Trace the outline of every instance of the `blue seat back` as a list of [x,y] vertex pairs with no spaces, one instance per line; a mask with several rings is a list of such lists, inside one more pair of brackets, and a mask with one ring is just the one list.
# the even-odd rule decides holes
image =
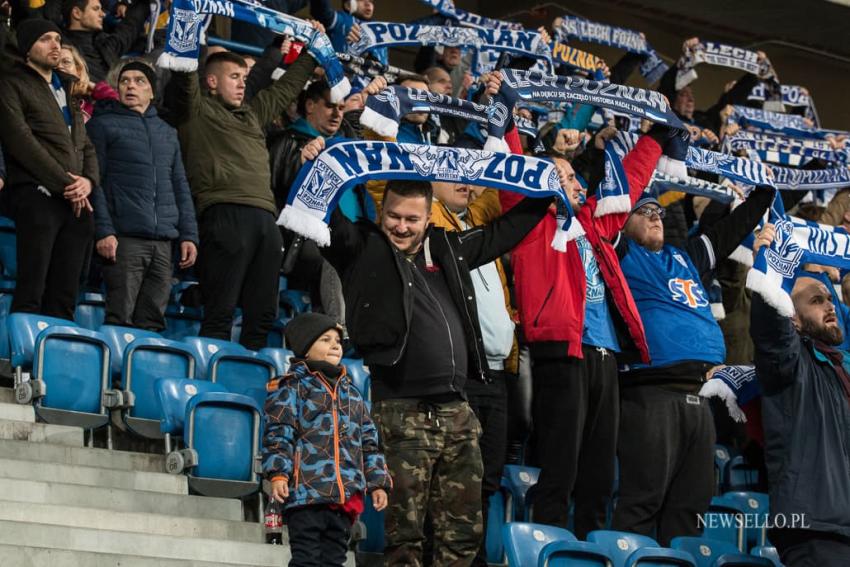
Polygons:
[[190,378],[194,376],[195,359],[191,350],[181,343],[164,339],[150,338],[140,338],[129,344],[125,351],[121,384],[122,388],[131,390],[135,395],[135,406],[129,410],[128,416],[159,421],[160,411],[155,389],[155,382],[161,378]]
[[74,320],[82,327],[92,330],[99,330],[103,324],[105,316],[105,299],[103,294],[87,292],[80,295],[76,308]]
[[122,373],[124,353],[128,345],[137,339],[144,338],[161,338],[161,336],[154,332],[130,327],[111,325],[101,325],[99,331],[104,337],[111,351],[111,371],[113,376],[118,377]]
[[184,421],[188,404],[193,396],[210,392],[228,392],[223,386],[206,381],[182,378],[162,378],[155,381],[155,390],[160,409],[160,428],[162,433],[182,437],[184,428]]
[[527,499],[529,489],[539,481],[540,468],[518,465],[506,465],[503,470],[503,475],[501,481],[502,488],[508,492],[509,499],[506,503],[506,512],[513,521],[529,521],[529,503]]
[[7,325],[10,339],[11,363],[14,368],[21,367],[24,371],[32,368],[35,344],[38,334],[50,326],[79,327],[75,322],[62,319],[27,313],[12,313],[7,320]]
[[575,542],[576,538],[572,533],[565,529],[547,525],[521,522],[514,522],[503,525],[503,539],[509,567],[523,567],[531,565],[537,565],[539,555],[544,546],[555,541],[562,541]]
[[743,456],[739,455],[731,459],[727,465],[726,470],[724,491],[745,491],[757,489],[759,482],[759,469],[749,464]]
[[267,347],[260,350],[260,354],[268,357],[274,362],[276,369],[278,375],[283,375],[288,371],[290,363],[290,359],[295,355],[291,350],[283,348],[275,348]]
[[611,567],[612,559],[598,544],[576,541],[554,541],[544,546],[539,555],[537,565],[541,567]]
[[714,465],[716,494],[721,494],[726,483],[726,469],[731,457],[730,451],[725,445],[717,444],[715,446],[714,459]]
[[2,217],[2,221],[0,224],[0,264],[2,264],[2,272],[4,276],[13,279],[17,277],[16,237],[14,223],[6,217]]
[[771,561],[774,567],[783,567],[780,557],[776,548],[772,546],[759,546],[751,549],[751,555]]
[[42,407],[93,414],[103,414],[101,395],[109,377],[110,351],[102,335],[92,331],[76,327],[49,326],[36,337],[33,377],[45,381],[47,394],[38,402]]
[[364,511],[360,518],[366,527],[366,539],[360,542],[358,548],[360,552],[376,553],[380,553],[384,552],[385,540],[384,511],[377,512],[372,505],[371,498],[365,498],[365,506]]
[[182,341],[193,353],[197,362],[196,375],[199,379],[207,379],[209,362],[214,355],[221,351],[225,351],[235,353],[241,353],[250,352],[246,348],[238,344],[229,341],[204,337],[193,336],[183,338]]
[[735,554],[739,551],[736,545],[727,541],[715,540],[710,538],[690,537],[676,537],[671,542],[671,548],[687,552],[692,555],[696,563],[697,567],[713,567],[717,558],[724,554]]
[[200,315],[185,316],[189,309],[185,308],[173,311],[170,306],[166,312],[166,327],[162,332],[163,337],[173,340],[181,341],[188,337],[195,337],[199,334],[201,326],[201,319]]
[[252,398],[238,394],[212,392],[193,396],[186,407],[187,444],[198,452],[198,465],[192,469],[192,476],[227,480],[250,481],[253,475],[253,459],[258,446],[260,415],[260,408]]
[[488,514],[485,537],[485,547],[487,562],[498,564],[502,563],[504,555],[503,528],[506,523],[505,512],[505,498],[501,492],[494,492],[489,498]]
[[207,377],[209,381],[221,384],[231,392],[245,395],[251,397],[257,401],[259,407],[264,407],[267,394],[266,386],[277,374],[277,369],[273,360],[259,353],[245,350],[244,352],[233,352],[222,350],[213,355],[209,362]]
[[730,542],[740,549],[744,540],[744,531],[743,522],[738,521],[736,517],[747,513],[747,509],[736,499],[723,496],[714,496],[711,501],[708,512],[704,516],[705,525],[702,536],[706,538]]
[[767,530],[769,510],[769,495],[765,493],[753,492],[741,492],[728,492],[723,495],[724,499],[737,503],[747,513],[749,518],[755,518],[758,520],[750,522],[750,527],[744,527],[744,539],[742,552],[757,546],[767,545]]
[[299,314],[311,311],[311,299],[309,293],[303,291],[291,289],[286,289],[279,292],[279,304],[282,313],[287,318],[292,318]]
[[370,376],[361,359],[344,358],[341,363],[345,365],[348,374],[351,379],[353,384],[357,388],[364,400],[370,401]]
[[653,539],[649,537],[631,533],[607,530],[597,530],[589,533],[587,537],[588,542],[595,543],[602,547],[611,557],[614,563],[614,567],[618,567],[625,566],[629,557],[638,549],[646,547],[658,548],[658,543]]
[[11,351],[9,335],[9,328],[7,323],[10,312],[13,295],[10,293],[0,293],[0,359],[7,360],[11,358]]

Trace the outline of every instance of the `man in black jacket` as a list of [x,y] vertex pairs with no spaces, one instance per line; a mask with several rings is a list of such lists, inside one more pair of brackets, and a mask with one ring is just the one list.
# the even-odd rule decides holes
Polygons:
[[[850,557],[850,392],[849,358],[847,352],[836,350],[844,337],[837,320],[831,294],[820,280],[809,277],[799,277],[792,292],[795,315],[791,318],[782,316],[757,294],[753,294],[750,331],[755,345],[755,368],[762,390],[762,419],[766,444],[765,448],[770,497],[771,528],[768,535],[787,567],[814,565],[821,567],[846,566]],[[774,234],[772,225],[768,225],[756,241],[756,248],[771,242]]]
[[67,0],[62,9],[67,28],[63,31],[63,40],[75,46],[83,56],[86,61],[91,79],[95,83],[104,80],[111,66],[129,51],[144,29],[144,24],[150,11],[147,2],[136,1],[126,12],[124,17],[111,34],[103,31],[104,12],[100,0]]
[[86,134],[79,106],[72,101],[71,92],[74,78],[54,70],[59,61],[61,42],[59,28],[48,20],[33,19],[22,22],[17,29],[18,47],[27,62],[0,76],[0,138],[8,167],[7,192],[12,216],[16,223],[18,277],[11,311],[37,313],[73,320],[81,272],[93,234],[93,222],[88,198],[92,188],[99,180],[95,151]]
[[[428,225],[433,194],[430,183],[423,181],[389,181],[385,192],[379,227],[368,221],[350,223],[337,208],[331,220],[331,246],[322,252],[343,278],[349,335],[369,366],[372,377],[373,417],[377,423],[394,486],[392,503],[386,512],[386,565],[422,566],[424,518],[429,511],[434,524],[434,565],[470,565],[482,540],[481,485],[483,470],[479,445],[480,426],[463,393],[466,380],[483,380],[488,369],[470,270],[493,261],[517,245],[547,212],[549,199],[526,199],[492,224],[460,232],[450,232]],[[301,154],[305,160],[317,157],[317,143],[310,143]]]

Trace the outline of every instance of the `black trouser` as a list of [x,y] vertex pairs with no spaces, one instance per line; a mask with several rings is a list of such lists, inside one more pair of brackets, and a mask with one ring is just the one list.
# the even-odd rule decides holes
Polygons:
[[[473,565],[486,565],[486,539],[490,496],[499,490],[507,451],[507,423],[506,380],[511,380],[516,378],[502,371],[489,371],[494,383],[484,386],[488,393],[476,393],[468,392],[468,401],[481,425],[482,433],[479,441],[484,473],[482,479],[482,499],[483,531],[485,538]],[[476,384],[475,392],[479,392],[483,389]]]
[[84,211],[79,218],[75,217],[70,203],[65,198],[48,196],[33,186],[18,186],[11,190],[11,207],[16,226],[16,250],[18,273],[11,311],[33,313],[73,320],[83,265],[91,245],[94,228],[92,214]]
[[785,567],[846,567],[850,562],[850,539],[834,534],[810,530],[796,529],[774,529],[769,530],[768,537],[775,546]]
[[507,438],[507,451],[506,462],[510,464],[523,464],[525,460],[525,447],[532,429],[532,375],[530,355],[527,346],[522,346],[519,350],[519,367],[518,375],[507,382],[507,411],[508,415]]
[[105,262],[102,271],[107,290],[105,324],[137,327],[158,332],[165,328],[165,313],[171,289],[171,280],[173,272],[171,241],[143,239],[123,236],[118,239],[118,245],[115,263]]
[[291,555],[290,567],[322,567],[343,566],[346,560],[347,547],[352,520],[343,511],[324,506],[306,506],[286,512],[286,517]]
[[582,540],[591,531],[604,528],[607,508],[612,493],[615,470],[619,407],[617,366],[613,353],[604,349],[582,346],[583,359],[569,357],[533,359],[533,399],[534,461],[542,470],[532,497],[534,522],[567,527],[570,496],[574,495],[575,507],[574,534]]
[[204,320],[199,333],[203,336],[226,340],[230,339],[235,307],[241,306],[243,319],[240,343],[250,349],[257,350],[266,346],[267,336],[273,325],[278,310],[278,285],[282,254],[281,236],[272,213],[263,209],[244,205],[218,204],[204,211],[199,224],[201,244],[198,271],[204,302]]
[[621,387],[621,406],[618,451],[620,474],[619,495],[613,521],[613,529],[653,536],[663,546],[668,546],[672,538],[679,536],[698,536],[701,532],[697,515],[707,512],[714,490],[714,474],[713,470],[715,435],[713,420],[708,402],[695,394],[688,394],[650,385]]

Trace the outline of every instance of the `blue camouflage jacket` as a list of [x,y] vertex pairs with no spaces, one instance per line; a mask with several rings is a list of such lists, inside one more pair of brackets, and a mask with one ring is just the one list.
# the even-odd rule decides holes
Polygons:
[[303,361],[293,363],[286,375],[269,383],[265,407],[266,421],[263,443],[263,474],[270,480],[284,478],[288,480],[290,493],[285,509],[315,504],[343,504],[355,494],[380,488],[389,491],[393,485],[379,447],[378,434],[361,395],[344,370],[336,382],[326,379],[321,373],[312,372]]

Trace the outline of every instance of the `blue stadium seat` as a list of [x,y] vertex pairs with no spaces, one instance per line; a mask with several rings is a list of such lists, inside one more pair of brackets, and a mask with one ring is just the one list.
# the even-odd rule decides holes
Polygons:
[[759,482],[759,472],[757,468],[749,464],[743,456],[739,455],[731,459],[726,467],[724,492],[737,491],[748,491],[757,489]]
[[10,312],[13,295],[10,293],[0,293],[0,359],[9,360],[11,356],[9,333],[7,322]]
[[671,548],[691,553],[696,562],[697,567],[715,567],[720,565],[733,566],[753,566],[771,567],[770,563],[765,563],[766,560],[742,554],[733,543],[706,538],[690,537],[677,537],[672,540]]
[[488,514],[485,537],[485,550],[488,563],[499,564],[503,564],[504,554],[503,528],[506,523],[505,508],[505,501],[502,492],[494,492],[489,498]]
[[231,392],[251,397],[257,402],[258,407],[263,408],[267,395],[266,385],[277,375],[276,363],[267,356],[252,351],[234,352],[227,350],[221,350],[211,357],[208,364],[207,379],[212,382],[221,384]]
[[285,374],[289,370],[290,358],[295,355],[291,350],[282,348],[274,348],[268,347],[260,350],[259,352],[273,360],[275,364],[278,376]]
[[268,336],[267,343],[267,347],[272,348],[285,348],[284,330],[286,325],[290,319],[283,316],[274,320],[273,326]]
[[183,378],[162,378],[155,381],[155,390],[160,409],[160,430],[162,434],[174,437],[182,437],[184,433],[184,421],[187,407],[190,399],[196,395],[211,392],[228,392],[225,387],[208,381]]
[[530,517],[530,503],[527,499],[529,489],[537,483],[540,472],[540,468],[517,465],[505,465],[500,485],[506,493],[505,510],[507,521],[527,522]]
[[[109,387],[110,369],[110,352],[103,335],[80,327],[49,326],[38,334],[34,348],[34,359],[30,386],[39,383],[41,396],[19,396],[18,401],[25,404],[34,401],[35,411],[39,418],[48,423],[81,427],[85,429],[92,429],[108,424],[109,412],[103,405],[103,393]],[[27,384],[22,384],[16,393],[27,390]]]
[[9,334],[10,346],[11,365],[15,372],[15,385],[22,383],[23,372],[29,372],[32,368],[36,339],[39,333],[50,326],[79,327],[76,323],[68,320],[27,313],[12,313],[7,319],[7,329]]
[[181,340],[186,337],[197,336],[200,330],[201,322],[203,318],[203,312],[202,308],[187,307],[181,304],[182,295],[188,289],[198,284],[198,282],[186,280],[179,282],[172,287],[169,302],[166,308],[166,328],[162,332],[163,337],[173,340]]
[[613,562],[613,567],[640,567],[672,566],[695,567],[694,559],[686,552],[660,547],[656,541],[649,537],[631,533],[605,530],[599,530],[588,533],[587,542],[596,543],[608,553]]
[[540,553],[546,545],[556,541],[563,541],[573,543],[577,541],[574,535],[565,529],[547,525],[522,522],[513,522],[503,525],[503,539],[509,567],[524,567],[537,565]]
[[308,292],[291,289],[287,289],[279,291],[279,305],[283,314],[289,319],[295,317],[296,315],[311,311],[311,299]]
[[0,265],[2,265],[2,275],[6,278],[13,280],[17,278],[16,236],[14,221],[6,217],[0,217]]
[[105,298],[103,294],[87,292],[80,294],[75,312],[75,320],[81,327],[92,330],[98,330],[103,324],[105,316]]
[[260,449],[261,409],[255,400],[247,396],[231,393],[209,392],[193,396],[188,403],[184,420],[184,439],[188,448],[183,453],[191,458],[183,460],[187,467],[190,488],[203,495],[232,498],[242,497],[257,492],[261,483],[255,468],[255,461]]
[[769,495],[765,493],[753,492],[728,492],[722,495],[726,500],[736,502],[746,511],[750,518],[755,518],[756,521],[750,521],[751,528],[744,527],[745,532],[743,543],[740,549],[743,552],[754,547],[767,545],[767,528],[769,509]]
[[749,512],[746,506],[737,499],[723,496],[714,496],[711,501],[708,512],[704,516],[705,524],[702,537],[733,543],[740,551],[745,549],[744,544],[746,537],[745,523],[742,517]]
[[365,498],[365,506],[363,514],[361,514],[360,521],[366,526],[366,537],[358,545],[359,552],[374,553],[382,553],[385,545],[384,511],[377,512],[372,505],[371,498]]
[[538,557],[538,567],[610,567],[612,560],[602,547],[596,544],[577,541],[554,541],[544,546]]
[[370,401],[371,384],[370,375],[366,369],[361,359],[343,358],[342,362],[345,366],[354,386],[357,388],[364,400]]
[[194,378],[196,362],[193,353],[185,344],[164,339],[148,338],[140,338],[129,344],[125,350],[120,386],[121,390],[132,393],[132,403],[121,410],[121,421],[131,432],[147,438],[158,439],[163,437],[160,428],[160,408],[155,389],[155,382],[161,378]]
[[761,546],[751,549],[751,555],[757,557],[767,559],[771,562],[774,567],[784,567],[781,561],[781,559],[776,548],[772,546]]
[[731,458],[731,454],[729,450],[725,445],[717,444],[715,445],[714,462],[715,484],[715,495],[721,495],[726,484],[726,469]]
[[136,339],[145,338],[163,338],[155,332],[128,327],[113,325],[104,325],[100,327],[99,331],[104,337],[110,348],[111,353],[112,369],[112,374],[114,378],[120,377],[123,367],[123,358],[126,347]]
[[239,344],[224,340],[192,336],[194,337],[185,337],[181,342],[185,344],[193,353],[197,362],[196,371],[196,376],[200,379],[207,379],[209,362],[213,355],[221,351],[225,351],[235,353],[241,353],[250,352],[246,348]]

